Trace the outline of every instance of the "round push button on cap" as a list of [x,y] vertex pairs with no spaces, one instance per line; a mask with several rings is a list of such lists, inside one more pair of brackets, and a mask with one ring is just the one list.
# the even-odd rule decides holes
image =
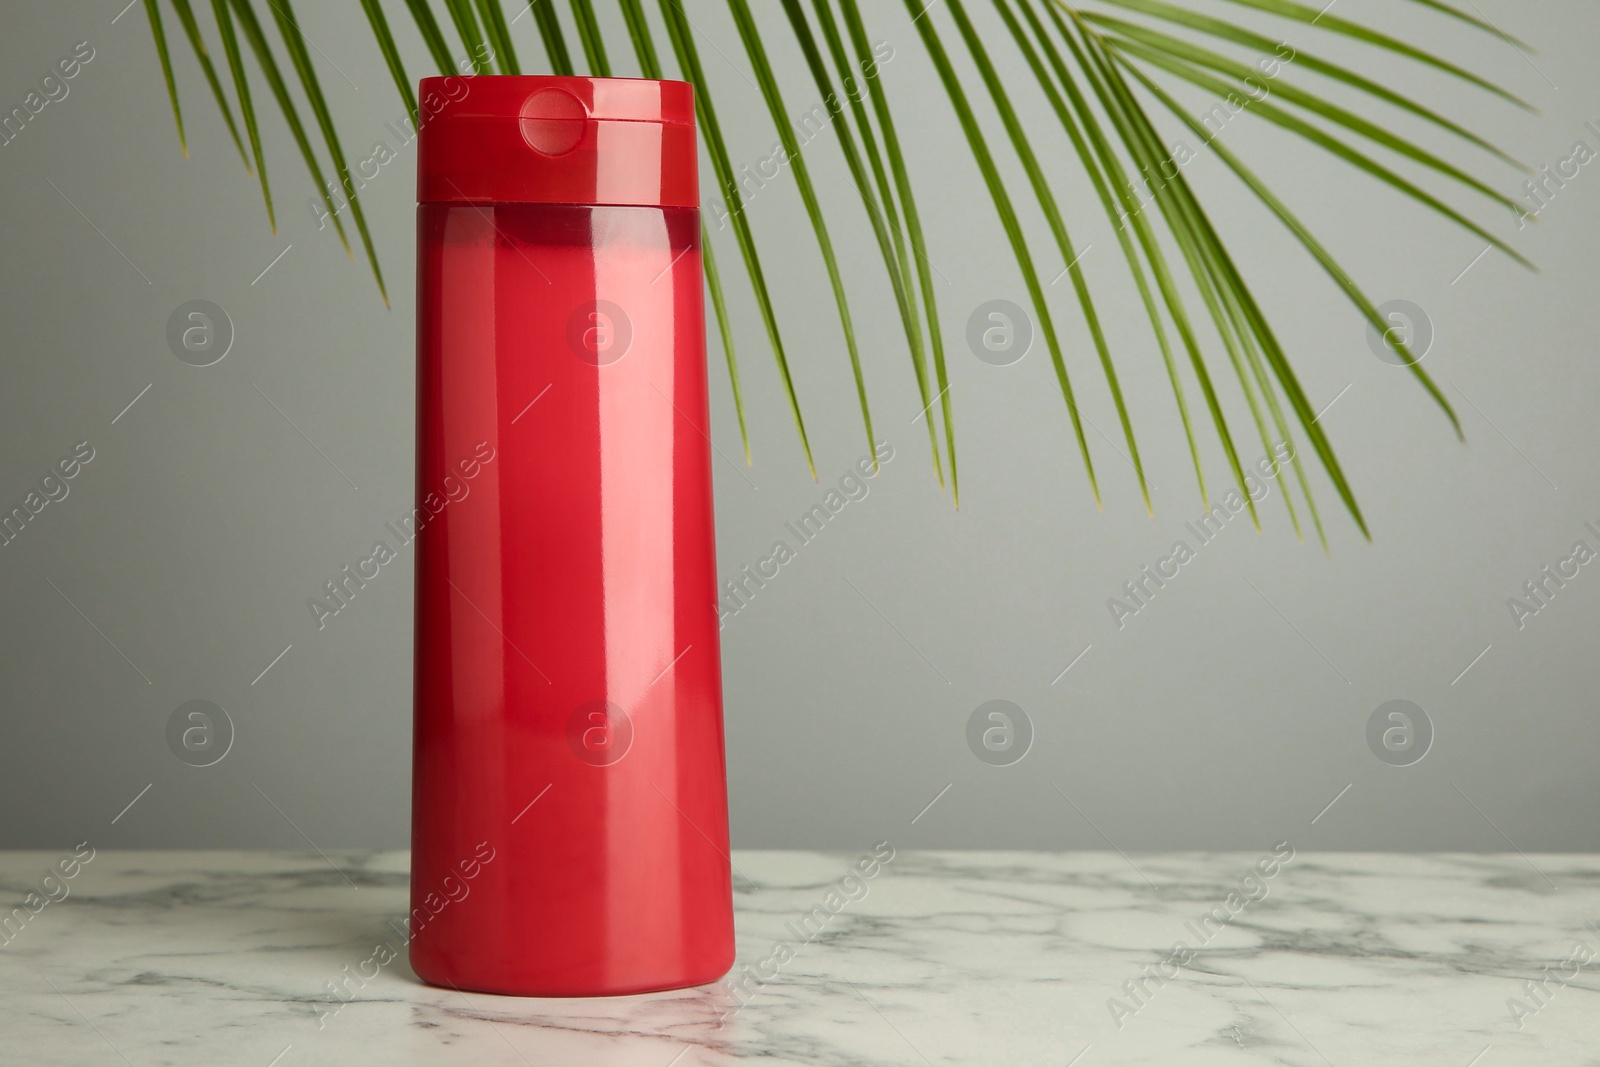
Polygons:
[[527,98],[520,111],[520,123],[522,135],[527,144],[536,151],[547,156],[559,156],[571,151],[581,140],[588,125],[588,110],[576,96],[563,88],[547,87],[538,90]]

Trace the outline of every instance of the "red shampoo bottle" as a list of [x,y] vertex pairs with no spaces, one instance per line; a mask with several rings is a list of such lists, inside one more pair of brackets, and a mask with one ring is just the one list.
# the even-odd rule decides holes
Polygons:
[[423,80],[419,139],[415,713],[410,963],[423,980],[446,987],[529,996],[587,996],[632,993],[701,984],[727,973],[733,953],[694,113],[690,85],[649,80],[487,75]]

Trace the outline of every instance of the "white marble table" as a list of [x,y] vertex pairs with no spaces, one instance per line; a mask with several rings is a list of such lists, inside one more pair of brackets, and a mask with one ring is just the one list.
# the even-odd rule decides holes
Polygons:
[[[65,881],[40,882],[68,853],[0,852],[0,917],[13,916],[0,937],[0,1061],[23,1064],[240,1065],[264,1067],[451,1064],[676,1067],[758,1061],[770,1065],[1099,1065],[1130,1064],[1449,1065],[1600,1065],[1600,856],[1300,854],[1275,865],[1270,854],[900,853],[811,937],[800,923],[849,869],[852,854],[736,852],[740,963],[766,976],[659,995],[577,1001],[540,1001],[441,991],[418,984],[403,962],[363,967],[405,912],[405,853],[99,852]],[[343,973],[377,973],[346,983],[342,999],[327,992]],[[773,965],[779,941],[794,957]]]

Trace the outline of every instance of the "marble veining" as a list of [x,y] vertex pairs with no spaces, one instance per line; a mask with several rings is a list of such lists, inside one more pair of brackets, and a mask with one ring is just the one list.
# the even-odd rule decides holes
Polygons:
[[900,851],[865,879],[852,853],[736,851],[739,966],[719,984],[662,994],[595,1000],[530,1000],[433,989],[417,982],[400,954],[406,898],[405,853],[99,852],[65,876],[74,853],[0,852],[0,1060],[31,1065],[416,1065],[686,1067],[756,1061],[774,1067],[980,1064],[1097,1067],[1101,1065],[1600,1065],[1600,856],[1298,854],[1265,850],[1258,854],[970,853]]

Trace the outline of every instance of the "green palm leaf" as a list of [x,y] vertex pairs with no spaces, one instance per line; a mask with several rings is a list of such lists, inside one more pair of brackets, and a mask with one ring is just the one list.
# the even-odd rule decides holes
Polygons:
[[318,122],[355,222],[382,298],[387,308],[389,303],[375,249],[356,185],[351,176],[334,125],[332,117],[318,80],[302,33],[293,15],[291,0],[267,0],[283,40]]
[[181,111],[168,45],[164,31],[159,8],[158,0],[145,0],[145,8],[161,65],[176,124],[181,150],[186,158],[188,154]]
[[589,71],[595,76],[611,77],[611,70],[599,22],[590,0],[572,0],[572,7]]
[[1518,49],[1524,51],[1530,51],[1529,46],[1520,40],[1505,33],[1498,27],[1484,19],[1469,14],[1439,0],[1412,0],[1412,1],[1464,22],[1477,28],[1501,37]]
[[444,6],[458,34],[461,38],[472,64],[474,73],[489,73],[490,67],[487,57],[489,50],[485,46],[485,42],[470,0],[443,0]]
[[[916,272],[924,309],[936,380],[939,390],[936,400],[944,426],[953,504],[958,508],[960,499],[958,463],[955,446],[953,407],[933,277],[934,270],[924,251],[926,244],[911,180],[886,94],[879,77],[866,78],[867,94],[872,102],[905,224],[904,241],[912,254],[907,259]],[[840,8],[858,65],[863,72],[875,68],[877,57],[869,40],[855,0],[840,0]],[[932,426],[931,404],[925,402],[923,410]],[[826,10],[826,0],[816,0],[819,12]],[[910,272],[902,265],[902,272],[908,279]],[[925,387],[918,392],[926,402]],[[884,202],[887,208],[892,202],[887,196]],[[935,456],[936,476],[940,473]]]
[[537,23],[553,74],[569,76],[575,73],[560,24],[552,0],[534,0],[531,9]]
[[1392,37],[1353,22],[1328,14],[1326,7],[1322,10],[1289,0],[1228,0],[1233,3],[1315,26],[1409,58],[1477,86],[1525,110],[1533,111],[1530,104],[1499,86],[1456,65]]
[[[1254,298],[1194,196],[1181,172],[1163,188],[1175,191],[1172,199],[1186,215],[1187,225],[1182,227],[1205,255],[1218,284],[1237,305],[1249,329],[1262,346],[1263,353],[1340,496],[1363,534],[1370,538],[1370,533],[1345,475],[1288,360]],[[1080,18],[1077,23],[1084,31],[1089,51],[1149,150],[1159,150],[1160,143],[1149,120],[1121,76],[1110,49],[1093,35]]]
[[[1449,417],[1459,436],[1461,429],[1459,421],[1447,398],[1417,360],[1411,359],[1404,344],[1393,337],[1393,332],[1376,307],[1325,248],[1287,207],[1219,138],[1211,143],[1220,158],[1291,231],[1324,268],[1389,345],[1403,360]],[[1151,80],[1136,73],[1142,83],[1165,107],[1199,135],[1204,128],[1195,118]]]
[[[730,383],[740,430],[742,447],[747,465],[752,462],[747,422],[730,319],[709,230],[702,221],[701,232],[702,263],[729,374]],[[640,0],[618,0],[643,77],[661,81],[663,73],[651,30]]]
[[847,297],[831,238],[812,184],[802,149],[799,143],[746,0],[728,0],[728,5],[755,72],[760,90],[779,134],[780,140],[810,221],[832,286],[858,395],[868,446],[876,468],[875,441],[866,385]]
[[427,0],[407,0],[407,6],[437,68],[441,74],[448,75],[456,73],[455,65],[445,38]]
[[[1301,49],[1284,59],[1277,39],[1242,21],[1193,10],[1173,0],[991,0],[1015,51],[1003,54],[968,15],[964,0],[904,0],[919,43],[933,65],[1029,295],[1095,500],[1100,492],[1057,309],[1040,277],[1033,238],[1049,240],[1072,282],[1072,318],[1082,322],[1117,415],[1147,508],[1151,500],[1118,363],[1067,220],[1075,190],[1110,223],[1170,384],[1203,503],[1211,504],[1185,379],[1192,374],[1235,483],[1259,525],[1225,407],[1232,403],[1211,365],[1219,348],[1268,453],[1300,435],[1362,533],[1369,531],[1347,478],[1270,323],[1181,166],[1167,178],[1168,150],[1143,100],[1204,141],[1259,202],[1289,229],[1359,312],[1399,353],[1406,353],[1361,287],[1253,169],[1156,80],[1175,79],[1225,99],[1252,96],[1244,110],[1339,159],[1531,268],[1518,251],[1432,188],[1445,183],[1501,207],[1516,204],[1491,180],[1368,114],[1368,105],[1391,106],[1429,130],[1526,171],[1511,155],[1415,95]],[[785,20],[865,211],[895,301],[941,485],[947,458],[952,495],[959,502],[953,406],[934,269],[896,116],[858,0],[809,0],[781,0]],[[328,181],[250,0],[210,0],[244,128],[241,135],[190,0],[170,0],[238,151],[260,182],[270,225],[276,225],[258,114],[252,100],[244,56],[254,58],[348,254],[351,248],[340,215],[349,210],[382,295],[377,251],[336,128],[289,0],[268,0],[289,63],[317,121],[338,185]],[[683,77],[693,83],[701,134],[812,477],[812,451],[761,256],[684,2],[657,0],[668,41]],[[833,230],[806,158],[814,130],[802,140],[750,0],[726,1],[801,198],[834,296],[866,434],[874,436],[863,361]],[[502,0],[404,0],[429,62],[442,73],[518,72],[517,50]],[[1253,16],[1289,20],[1532,110],[1513,92],[1425,47],[1296,0],[1227,0]],[[747,462],[751,448],[728,301],[708,227],[702,227],[702,263],[723,347]],[[379,0],[360,0],[375,43],[414,123],[418,108],[404,53]],[[935,24],[944,19],[959,37],[1005,134],[992,144]],[[567,0],[587,71],[612,75],[596,0]],[[664,76],[654,33],[641,0],[615,0],[644,78]],[[555,0],[526,5],[552,73],[575,70]],[[1271,76],[1270,93],[1249,92],[1262,84],[1257,68],[1218,49],[1229,46],[1279,58],[1316,82],[1352,90],[1354,102],[1336,102],[1303,80]],[[1047,149],[1015,94],[1038,92],[1081,170],[1046,167]],[[177,85],[157,0],[144,1],[182,149],[187,147]],[[1018,164],[1049,233],[1027,233],[1002,173]],[[1408,0],[1436,16],[1528,47],[1480,15],[1441,0]],[[1298,449],[1294,479],[1320,541],[1328,542]],[[1411,373],[1461,432],[1454,410],[1427,372],[1408,357]],[[1285,480],[1285,507],[1297,534],[1302,514]],[[1417,177],[1403,177],[1387,160],[1391,155],[1417,167]],[[1187,305],[1195,299],[1205,311],[1197,320]]]
[[212,9],[224,47],[224,51],[239,101],[241,113],[250,143],[256,172],[262,191],[270,229],[276,235],[276,222],[258,124],[248,80],[227,0],[212,0]]
[[[1510,164],[1524,170],[1526,166],[1493,144],[1404,94],[1396,92],[1348,68],[1330,62],[1296,48],[1292,57],[1293,64],[1342,83],[1406,111],[1491,153]],[[1230,23],[1157,0],[1105,0],[1120,7],[1176,24],[1253,50],[1262,54],[1280,55],[1283,42]],[[1088,14],[1091,21],[1098,21],[1099,16]]]
[[416,99],[410,80],[406,74],[398,47],[389,29],[386,17],[378,0],[362,0],[362,5],[394,81],[414,126],[418,121],[418,111]]
[[[1082,42],[1076,41],[1052,8],[1051,15],[1056,29],[1076,59],[1139,172],[1150,173],[1153,166],[1158,172],[1161,160],[1158,141],[1153,151],[1135,111],[1118,92],[1113,70],[1093,48],[1087,34]],[[1164,260],[1154,254],[1155,240],[1146,227],[1140,231],[1153,267],[1157,270],[1158,282],[1168,294],[1168,305],[1180,332],[1236,484],[1250,506],[1252,520],[1260,524],[1248,492],[1239,455],[1193,328],[1175,295],[1175,283],[1167,271]],[[1194,235],[1179,219],[1169,197],[1154,197],[1203,294],[1208,281]],[[1142,225],[1144,206],[1134,201],[1128,210],[1137,228]],[[1207,306],[1216,319],[1216,304],[1208,299]],[[1219,330],[1226,338],[1226,327],[1219,322]]]
[[1052,316],[1035,268],[1033,258],[1012,201],[963,89],[930,19],[924,19],[917,0],[904,0],[959,119],[964,134],[988,188],[1032,302],[1073,427],[1077,443],[1097,506],[1102,506],[1100,492],[1079,409]]
[[1107,342],[1081,266],[1084,253],[1075,248],[1047,179],[1030,145],[1028,135],[1017,116],[988,54],[966,14],[961,0],[948,0],[951,13],[986,86],[1031,184],[1064,261],[1097,353],[1118,415],[1147,510],[1153,514],[1148,487],[1136,439]]
[[[1263,99],[1253,103],[1248,110],[1261,117],[1291,131],[1362,169],[1449,219],[1527,267],[1534,265],[1503,240],[1427,191],[1356,149]],[[1229,83],[1207,74],[1198,68],[1134,41],[1116,38],[1107,42],[1118,52],[1135,56],[1210,91],[1226,94],[1231,91]],[[1515,208],[1515,202],[1505,197],[1506,204]]]
[[502,73],[515,75],[521,73],[508,26],[499,0],[477,0],[478,13],[481,17],[485,37],[494,49]]
[[816,469],[800,406],[758,252],[744,212],[743,199],[709,93],[703,91],[706,83],[692,35],[692,29],[676,0],[660,0],[660,6],[678,62],[688,80],[702,90],[695,93],[696,109],[703,137],[721,188],[728,198],[730,218],[761,312],[811,476],[816,481]]
[[229,131],[247,171],[250,167],[232,112],[203,38],[189,0],[171,0],[173,7],[179,18]]
[[[783,0],[784,7],[818,91],[833,118],[832,125],[854,184],[860,193],[896,299],[912,360],[924,412],[931,406],[917,302],[906,285],[909,266],[902,237],[899,233],[887,172],[859,93],[852,93],[848,87],[850,66],[838,28],[825,1],[814,4],[832,56],[844,80],[855,127],[844,114],[828,72],[799,0]],[[930,413],[927,424],[936,477],[943,483],[936,424]],[[873,169],[873,182],[868,182],[856,138],[856,129],[860,133]]]
[[[996,7],[1068,135],[1112,227],[1158,343],[1173,391],[1189,449],[1193,458],[1202,502],[1209,507],[1203,471],[1186,400],[1172,348],[1140,257],[1123,219],[1133,217],[1135,227],[1144,227],[1143,219],[1137,216],[1122,169],[1072,75],[1029,0],[1019,0],[1019,7],[1039,45],[1037,51],[1005,0],[996,0]],[[1150,240],[1147,229],[1140,232],[1144,252],[1159,260],[1161,249]],[[1066,99],[1056,89],[1051,73],[1061,82]],[[1176,301],[1176,292],[1164,289],[1164,295]],[[1050,70],[1041,63],[1040,52],[1049,60]],[[1120,195],[1121,209],[1113,198],[1113,189]]]
[[[1506,208],[1516,208],[1516,201],[1436,155],[1398,137],[1362,116],[1326,101],[1280,78],[1272,83],[1270,92],[1318,116],[1466,185]],[[1241,86],[1248,87],[1251,80],[1264,87],[1256,69],[1217,53],[1123,20],[1086,14],[1088,20],[1103,29],[1109,29],[1173,59],[1223,74]]]
[[248,0],[230,0],[233,14],[253,52],[315,183],[319,194],[347,255],[351,254],[350,246],[336,207],[331,198],[324,176],[281,72],[260,24]]
[[732,327],[708,229],[702,221],[701,234],[703,267],[713,304],[714,315],[717,322],[728,368],[732,392],[739,425],[744,456],[748,466],[752,462],[748,429],[732,333]]
[[658,80],[663,78],[663,70],[655,46],[652,32],[640,0],[618,0],[639,63],[643,77]]

